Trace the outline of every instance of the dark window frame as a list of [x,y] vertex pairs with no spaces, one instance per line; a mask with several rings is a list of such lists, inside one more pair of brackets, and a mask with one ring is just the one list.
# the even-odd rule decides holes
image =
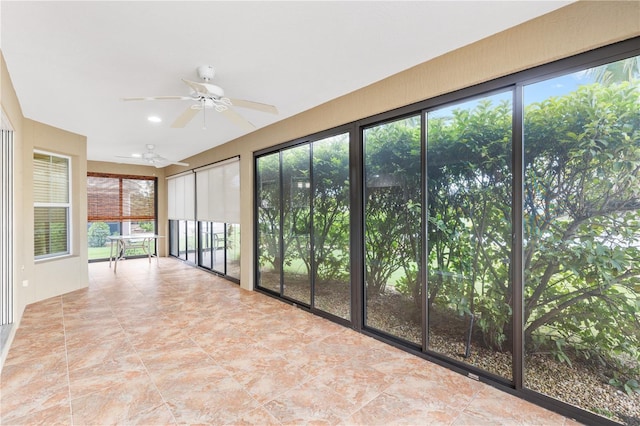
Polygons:
[[[94,172],[87,172],[87,179],[94,177],[98,178],[117,179],[119,188],[119,215],[109,216],[90,216],[89,210],[87,213],[87,223],[99,222],[118,223],[121,233],[124,222],[153,222],[155,233],[158,233],[158,178],[154,176],[135,175]],[[140,180],[153,182],[154,195],[153,206],[154,215],[126,215],[122,214],[123,201],[122,200],[124,194],[123,185],[123,180]],[[90,263],[95,262],[99,262],[108,260],[108,258],[88,259]],[[154,243],[154,255],[157,255],[158,246]],[[141,255],[127,256],[132,258],[143,257],[146,255],[142,254]],[[89,190],[87,184],[87,198],[89,198]]]
[[[316,133],[312,135],[284,143],[255,152],[253,157],[254,177],[254,188],[259,188],[263,182],[259,182],[258,163],[259,158],[277,153],[279,157],[279,174],[278,183],[281,194],[283,189],[282,174],[282,155],[284,151],[305,145],[309,146],[309,158],[310,184],[313,189],[313,143],[332,137],[347,133],[349,140],[349,156],[351,156],[355,127],[351,124],[347,124]],[[282,271],[280,278],[280,291],[276,292],[268,288],[259,286],[258,254],[259,238],[257,223],[254,222],[253,255],[254,263],[254,276],[255,290],[314,313],[319,316],[330,319],[337,323],[348,326],[354,323],[354,319],[360,317],[354,309],[355,305],[354,301],[356,296],[352,280],[350,286],[350,320],[345,319],[315,307],[315,283],[311,279],[310,286],[310,303],[292,299],[283,294],[283,282]],[[254,189],[254,202],[253,207],[254,217],[257,222],[259,212],[259,191]],[[279,238],[280,252],[283,253],[283,218],[280,214]],[[312,246],[310,254],[311,258],[312,270],[316,268]],[[350,231],[350,252],[354,249],[353,233]],[[350,268],[351,276],[355,273],[357,268],[351,260]],[[278,208],[282,209],[285,197],[280,195]],[[353,188],[350,187],[349,203],[353,205]],[[350,229],[353,228],[352,214],[350,220]],[[352,168],[350,167],[349,172],[351,181]],[[309,203],[312,209],[313,200]],[[281,256],[280,263],[285,259]],[[313,242],[313,237],[310,233],[310,237]]]

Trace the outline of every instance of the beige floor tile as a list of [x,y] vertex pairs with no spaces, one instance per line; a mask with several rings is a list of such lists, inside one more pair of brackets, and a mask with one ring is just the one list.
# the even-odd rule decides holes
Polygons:
[[54,426],[73,425],[72,418],[68,400],[61,403],[39,411],[31,412],[30,413],[20,417],[14,417],[12,418],[3,416],[0,420],[0,424],[7,426],[41,425]]
[[357,410],[357,407],[332,389],[326,386],[317,383],[307,382],[287,392],[264,405],[267,410],[279,421],[284,424],[323,424],[336,424]]
[[0,424],[41,425],[163,424],[270,425],[370,425],[575,424],[560,416],[352,330],[262,294],[244,290],[235,284],[172,259],[160,258],[159,266],[144,259],[119,262],[117,275],[104,263],[90,263],[90,287],[28,305],[0,376]]
[[37,363],[41,358],[56,354],[64,357],[65,345],[64,333],[60,331],[51,332],[43,329],[44,331],[35,333],[31,332],[27,333],[17,334],[6,358],[5,365],[21,364],[27,362]]
[[69,344],[67,347],[67,355],[68,369],[73,372],[79,370],[87,369],[96,366],[100,366],[127,355],[135,355],[134,350],[123,331],[115,337],[109,339],[84,341],[78,340],[73,345]]
[[72,399],[71,403],[72,407],[74,424],[79,425],[136,424],[173,424],[175,420],[153,384],[145,376],[141,376],[137,379],[131,379],[119,383],[115,383],[99,392],[95,392],[76,399]]
[[[16,422],[21,418],[28,418],[35,415],[39,412],[61,405],[69,406],[69,390],[66,374],[54,367],[50,370],[40,369],[33,371],[30,364],[4,366],[2,378],[2,386],[0,394],[0,424],[10,424]],[[7,375],[4,371],[8,369],[11,370]]]
[[423,399],[408,398],[404,395],[397,395],[389,391],[383,393],[370,402],[368,404],[346,419],[345,424],[371,425],[451,425],[459,414],[456,410],[442,402],[435,400],[425,402]]
[[144,378],[148,379],[148,375],[144,367],[137,354],[126,354],[105,360],[101,363],[93,364],[88,367],[75,370],[69,370],[70,395],[73,400],[89,394],[99,392],[105,392],[109,389],[115,386],[120,386],[130,381]]
[[196,391],[188,392],[167,401],[167,403],[178,424],[222,424],[233,423],[236,418],[246,415],[259,407],[259,405],[248,393],[241,389],[231,391],[203,393]]
[[465,408],[464,412],[478,418],[488,421],[493,421],[497,424],[512,424],[516,422],[523,425],[562,425],[565,421],[564,417],[538,406],[529,403],[521,399],[486,385],[478,394],[476,398]]
[[310,381],[310,385],[325,386],[333,390],[350,403],[359,408],[365,405],[378,396],[396,380],[394,376],[383,373],[365,364],[358,361],[351,361],[327,370]]
[[153,382],[160,393],[165,400],[177,399],[187,394],[195,392],[205,394],[220,392],[230,392],[242,390],[243,386],[230,376],[227,371],[220,367],[214,366],[197,366],[199,367],[187,369],[182,368],[178,369],[166,369],[153,372],[150,374]]
[[263,407],[259,407],[255,409],[240,415],[230,421],[227,425],[232,426],[248,426],[252,425],[259,426],[278,426],[282,424],[265,409]]

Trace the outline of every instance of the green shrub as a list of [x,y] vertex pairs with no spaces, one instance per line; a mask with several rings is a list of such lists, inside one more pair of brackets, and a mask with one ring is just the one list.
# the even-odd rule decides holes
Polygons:
[[110,234],[110,229],[108,225],[104,222],[93,222],[90,226],[88,230],[88,247],[101,247],[105,245],[107,238]]

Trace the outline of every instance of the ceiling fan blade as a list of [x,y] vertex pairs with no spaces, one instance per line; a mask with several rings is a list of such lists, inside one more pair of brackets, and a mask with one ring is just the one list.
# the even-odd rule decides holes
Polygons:
[[255,125],[254,125],[239,114],[235,111],[230,108],[228,108],[222,112],[227,118],[243,128],[250,131],[255,130]]
[[154,165],[155,164],[159,164],[161,165],[156,165],[156,167],[163,167],[170,164],[183,166],[187,166],[190,164],[186,163],[177,161],[170,160],[166,158],[159,155],[156,155],[153,160]]
[[153,163],[155,168],[163,168],[169,165],[174,165],[185,166],[185,167],[190,165],[187,163],[179,162],[165,161],[161,163],[159,162],[157,162]]
[[189,166],[189,164],[187,163],[169,160],[165,158],[160,156],[157,156],[149,162],[152,164],[157,168],[162,168],[167,166],[170,165]]
[[143,159],[139,158],[129,157],[119,156],[117,157],[122,159],[117,161],[117,162],[121,164],[141,165],[142,166],[150,166],[151,164],[147,161]]
[[126,101],[144,101],[167,100],[192,100],[193,98],[186,96],[158,96],[154,97],[137,97],[121,98],[121,100]]
[[184,79],[181,80],[195,91],[195,92],[204,94],[209,93],[209,91],[205,84],[200,83],[191,81]]
[[183,128],[197,115],[200,110],[199,108],[195,108],[189,107],[175,120],[171,126],[173,128]]
[[186,167],[190,165],[187,163],[175,161],[168,161],[168,164],[176,165],[181,166],[183,166]]
[[278,111],[276,107],[272,105],[256,102],[238,99],[229,98],[233,106],[235,106],[252,109],[268,113],[274,114],[278,114]]

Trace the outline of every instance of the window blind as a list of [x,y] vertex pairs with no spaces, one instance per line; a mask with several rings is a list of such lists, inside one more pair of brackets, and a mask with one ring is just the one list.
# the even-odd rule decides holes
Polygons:
[[236,224],[240,223],[240,177],[239,158],[234,158],[196,170],[197,206],[197,219],[200,221],[206,221],[224,223],[232,223]]
[[168,220],[195,220],[195,179],[192,171],[187,174],[183,174],[168,178]]
[[34,203],[69,203],[69,159],[64,157],[57,157],[49,154],[34,152]]
[[109,222],[151,220],[156,218],[155,204],[156,200],[156,178],[145,176],[113,175],[107,174],[87,173],[88,220]]
[[70,220],[69,216],[70,204],[70,158],[37,151],[33,155],[34,232],[34,254],[37,259],[67,254],[70,252],[69,242]]

